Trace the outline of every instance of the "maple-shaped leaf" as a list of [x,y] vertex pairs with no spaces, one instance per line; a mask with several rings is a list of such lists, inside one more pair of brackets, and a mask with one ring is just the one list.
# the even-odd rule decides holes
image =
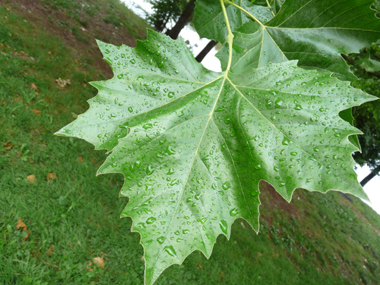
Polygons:
[[[222,43],[226,43],[227,35],[226,23],[220,3],[220,0],[197,0],[194,12],[195,14],[193,23],[200,37],[203,38],[213,39]],[[273,18],[270,8],[259,5],[250,5],[251,1],[245,0],[237,0],[233,3],[240,6],[259,19],[263,24]],[[234,30],[250,20],[249,16],[245,13],[233,6],[226,4],[226,11],[228,16],[231,29]]]
[[295,189],[300,188],[323,192],[337,190],[366,198],[353,169],[354,163],[351,154],[358,149],[348,141],[348,136],[361,133],[339,117],[339,112],[375,98],[349,86],[349,82],[342,82],[328,74],[298,68],[295,61],[273,64],[253,70],[248,74],[236,72],[218,73],[210,72],[197,63],[182,39],[174,41],[164,35],[148,30],[147,41],[138,41],[136,48],[112,45],[98,42],[105,59],[113,67],[114,77],[110,80],[91,83],[99,89],[99,94],[89,101],[90,109],[75,121],[59,131],[59,135],[79,137],[111,152],[97,174],[112,173],[122,173],[125,177],[125,183],[120,193],[121,197],[129,197],[129,202],[121,215],[133,219],[132,230],[140,233],[145,256],[145,284],[152,284],[167,267],[173,264],[181,264],[192,251],[199,250],[209,258],[218,235],[222,234],[230,238],[232,223],[238,218],[244,218],[257,232],[259,228],[259,181],[266,180],[289,202]]
[[[232,70],[244,71],[248,72],[253,68],[266,65],[270,62],[280,62],[290,60],[299,60],[299,66],[309,69],[316,69],[320,71],[332,71],[339,79],[352,80],[357,79],[351,72],[341,54],[357,53],[360,49],[373,43],[380,37],[380,20],[374,16],[375,11],[371,9],[372,0],[346,0],[342,1],[330,0],[292,0],[285,2],[277,15],[267,23],[259,23],[252,21],[246,23],[234,32],[235,36],[233,50],[234,58],[232,64]],[[228,48],[225,47],[218,55],[222,63],[222,68],[226,68],[228,59]]]

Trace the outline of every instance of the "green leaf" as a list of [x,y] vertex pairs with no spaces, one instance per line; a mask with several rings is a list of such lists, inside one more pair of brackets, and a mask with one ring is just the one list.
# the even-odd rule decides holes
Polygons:
[[[226,43],[227,33],[225,20],[220,3],[220,0],[196,0],[195,14],[193,22],[198,33],[201,38],[206,38],[221,42],[222,44]],[[257,17],[262,22],[266,22],[273,18],[273,16],[269,8],[258,5],[249,5],[251,1],[245,0],[236,0],[235,3],[249,11],[253,15]],[[226,9],[232,31],[233,30],[241,26],[245,23],[249,21],[249,17],[237,8],[230,5],[226,5]]]
[[268,2],[267,1],[259,0],[260,1],[255,1],[255,4],[258,5],[268,6],[268,3],[269,3],[272,12],[275,16],[278,13],[281,8],[281,7],[285,1],[286,0],[268,0]]
[[272,8],[272,11],[275,13],[273,14],[277,14],[280,10],[282,6],[285,1],[286,0],[272,0],[270,1],[269,1]]
[[380,63],[377,59],[373,58],[372,58],[370,53],[367,53],[356,61],[357,65],[358,64],[364,69],[368,72],[379,72],[380,70]]
[[358,149],[349,142],[348,136],[361,133],[339,117],[339,112],[375,98],[349,86],[349,82],[342,82],[328,74],[298,68],[295,61],[273,64],[253,70],[249,74],[233,73],[216,73],[208,71],[195,61],[182,39],[174,41],[164,35],[149,30],[146,42],[138,41],[136,48],[114,46],[98,42],[102,53],[113,69],[114,76],[111,80],[92,83],[99,90],[99,94],[89,101],[90,109],[75,121],[62,129],[56,134],[81,138],[93,143],[96,147],[108,149],[110,154],[97,173],[123,173],[126,181],[119,195],[130,199],[122,214],[123,217],[131,217],[133,221],[132,230],[140,233],[145,256],[145,284],[152,284],[167,267],[173,264],[181,264],[192,251],[199,250],[209,258],[218,235],[222,234],[230,238],[232,223],[238,218],[244,218],[255,230],[259,231],[259,180],[269,181],[288,202],[296,188],[303,188],[315,191],[326,192],[333,189],[367,198],[356,178],[351,153]]
[[[339,114],[341,118],[352,125],[354,125],[354,118],[352,114],[352,109],[347,109],[345,110],[344,110]],[[361,146],[358,138],[357,135],[351,135],[353,136],[349,136],[349,139],[352,144],[357,147],[357,148],[361,153]]]
[[[288,60],[299,60],[299,66],[309,69],[316,69],[320,71],[332,71],[338,78],[351,81],[356,79],[340,54],[357,53],[362,48],[376,41],[380,36],[380,21],[374,15],[374,11],[369,8],[374,0],[347,0],[343,1],[329,0],[294,0],[284,2],[279,13],[268,23],[261,25],[252,21],[245,24],[235,32],[232,70],[244,70],[248,72],[253,68],[264,65],[270,62],[280,62]],[[223,69],[227,66],[228,56],[228,48],[225,47],[218,56],[221,60]]]

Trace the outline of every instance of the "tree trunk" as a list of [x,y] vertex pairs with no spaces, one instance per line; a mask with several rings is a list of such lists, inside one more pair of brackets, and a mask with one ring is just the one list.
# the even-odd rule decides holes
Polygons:
[[216,46],[217,42],[213,40],[210,40],[210,41],[201,52],[197,55],[196,60],[199,62],[201,62],[211,49]]
[[362,187],[365,185],[380,172],[380,166],[378,166],[378,167],[371,171],[371,173],[366,176],[360,183]]
[[192,20],[193,13],[195,6],[195,1],[197,0],[190,0],[190,1],[186,6],[180,17],[173,28],[170,30],[166,31],[166,33],[165,34],[169,36],[173,39],[177,39],[180,32],[184,27],[186,24]]

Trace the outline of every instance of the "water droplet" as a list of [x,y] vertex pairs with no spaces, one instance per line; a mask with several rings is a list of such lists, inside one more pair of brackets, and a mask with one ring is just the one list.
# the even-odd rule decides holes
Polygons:
[[[165,246],[164,249],[168,254],[172,256],[176,256],[177,255],[175,250],[173,246]],[[178,239],[177,240],[178,242]]]
[[167,148],[166,152],[171,155],[176,153],[176,151],[169,145]]
[[156,218],[152,217],[151,217],[147,219],[146,223],[149,224],[153,224],[156,220]]
[[227,222],[224,220],[223,220],[219,222],[220,227],[223,232],[223,233],[227,234]]
[[146,172],[149,176],[150,175],[154,172],[154,168],[150,165],[149,165],[146,170]]
[[222,186],[223,189],[226,190],[227,190],[231,187],[231,183],[228,181],[226,181]]
[[290,139],[286,137],[285,136],[282,142],[283,145],[289,145],[290,141]]
[[170,175],[174,173],[174,169],[172,168],[170,168],[167,174]]
[[146,228],[145,224],[143,223],[138,223],[137,225],[141,228]]
[[230,124],[231,123],[231,119],[228,117],[227,118],[226,117],[224,121],[226,124]]
[[131,64],[135,64],[136,63],[135,59],[131,59],[130,62]]
[[231,210],[230,213],[231,216],[236,216],[238,214],[238,210],[239,209],[235,208]]
[[166,238],[164,236],[160,236],[162,237],[157,238],[157,240],[161,245],[165,240]]
[[232,131],[230,135],[232,137],[236,136],[237,132],[236,134],[236,131]]
[[197,222],[200,222],[201,224],[205,224],[207,220],[208,219],[204,217],[201,219],[197,219]]
[[150,123],[146,123],[148,124],[144,124],[143,127],[144,129],[148,129],[153,127],[154,126]]
[[169,92],[168,95],[169,99],[170,98],[174,97],[175,93],[173,92]]
[[128,129],[128,125],[119,125],[119,128],[124,129]]
[[131,112],[133,112],[133,108],[132,107],[128,107],[128,111]]
[[317,147],[315,147],[313,148],[314,152],[318,152],[319,150],[319,148]]
[[282,99],[278,98],[275,102],[275,107],[278,108],[282,107],[282,106],[284,103]]
[[183,232],[181,233],[185,234],[189,233],[189,230],[187,229],[185,229],[181,231]]
[[298,104],[297,104],[294,109],[297,110],[301,110],[302,108],[302,106]]
[[261,169],[261,165],[259,164],[257,165],[255,165],[255,169],[257,170]]
[[119,79],[122,79],[124,75],[122,74],[121,74],[117,75],[118,80]]
[[292,152],[290,153],[292,156],[296,156],[297,154],[297,152]]

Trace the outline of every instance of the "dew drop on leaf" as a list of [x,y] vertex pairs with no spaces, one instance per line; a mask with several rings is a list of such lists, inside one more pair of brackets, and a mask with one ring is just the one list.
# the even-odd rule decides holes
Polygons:
[[148,224],[153,224],[156,220],[156,218],[155,217],[151,217],[147,219],[146,222]]
[[172,155],[176,153],[174,149],[169,145],[167,148],[167,153],[171,155]]
[[224,190],[228,190],[231,186],[231,183],[229,181],[225,181],[227,182],[223,183],[222,187]]
[[207,220],[208,219],[204,217],[200,219],[197,219],[197,222],[200,222],[201,224],[205,224]]
[[154,169],[150,164],[147,168],[146,172],[149,176],[150,175],[154,172]]
[[143,127],[144,129],[148,129],[153,127],[154,126],[150,123],[146,123],[148,124],[144,124]]
[[220,227],[223,232],[223,233],[227,234],[227,222],[224,220],[223,220],[219,222]]
[[162,237],[157,238],[157,240],[161,245],[165,240],[166,238],[164,236],[160,236]]
[[290,141],[290,139],[286,137],[285,136],[282,142],[282,145],[289,145]]
[[165,252],[166,252],[170,255],[172,256],[176,256],[177,255],[175,250],[173,246],[165,246],[164,248]]
[[239,209],[235,208],[231,210],[230,213],[231,216],[236,216],[238,214],[238,210]]

